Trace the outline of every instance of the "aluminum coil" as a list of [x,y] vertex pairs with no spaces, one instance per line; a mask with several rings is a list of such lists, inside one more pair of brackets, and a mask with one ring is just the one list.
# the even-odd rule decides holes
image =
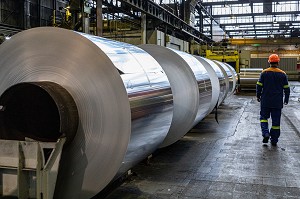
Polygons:
[[76,33],[68,30],[53,28],[37,28],[24,31],[12,37],[10,40],[3,43],[0,48],[0,53],[1,57],[0,62],[0,96],[8,88],[18,83],[25,82],[31,82],[48,81],[58,84],[67,90],[72,96],[77,106],[79,118],[79,126],[73,141],[69,146],[64,148],[61,160],[55,194],[55,198],[90,198],[109,183],[120,167],[122,163],[129,141],[131,129],[131,117],[129,101],[125,87],[118,71],[115,66],[103,51],[91,41]]
[[171,49],[181,57],[182,57],[192,70],[195,76],[198,86],[197,84],[199,95],[199,105],[197,110],[197,114],[193,124],[193,126],[199,123],[208,113],[211,101],[212,101],[212,88],[211,83],[208,72],[207,71],[203,65],[193,56],[189,54],[182,51]]
[[212,98],[208,112],[210,113],[216,106],[219,100],[220,94],[220,84],[219,79],[213,67],[214,64],[216,68],[217,67],[214,62],[210,60],[199,56],[195,56],[195,58],[199,60],[206,69],[208,71],[211,82],[212,88]]
[[162,67],[166,73],[170,82],[172,90],[174,101],[174,112],[172,122],[167,136],[163,142],[161,148],[167,146],[177,141],[187,133],[193,126],[197,113],[199,102],[199,98],[198,85],[194,74],[189,65],[176,53],[172,50],[161,46],[147,44],[138,46],[146,51],[155,58]]
[[164,71],[155,59],[143,50],[133,45],[80,33],[79,33],[97,45],[110,58],[114,65],[119,71],[128,95],[131,111],[131,119],[132,124],[130,140],[125,157],[119,170],[115,178],[123,174],[139,162],[144,159],[160,146],[168,133],[171,124],[173,113],[173,97],[169,81]]
[[209,63],[209,64],[213,69],[214,70],[216,75],[217,75],[219,82],[220,90],[218,100],[217,106],[221,106],[220,105],[224,100],[226,98],[226,94],[228,91],[226,85],[226,80],[224,74],[220,68],[213,60],[205,59],[205,61]]
[[235,70],[232,66],[225,62],[223,63],[226,67],[227,66],[231,73],[232,74],[233,86],[231,91],[228,92],[230,92],[229,96],[233,94],[237,88],[238,84],[238,75]]
[[[62,29],[42,27],[24,31],[14,36],[0,46],[0,96],[9,88],[19,83],[36,82],[49,82],[62,87],[72,96],[77,107],[79,119],[78,129],[72,142],[65,146],[61,159],[54,198],[91,198],[101,191],[107,184],[125,172],[158,148],[170,145],[180,139],[191,128],[200,121],[225,99],[227,93],[233,90],[235,76],[229,68],[224,69],[225,73],[211,60],[195,56],[179,51],[154,45],[141,45],[140,48],[132,45]],[[229,73],[231,74],[232,84],[229,84]],[[226,77],[228,84],[226,88]]]
[[222,62],[215,60],[213,60],[221,70],[225,78],[225,83],[226,87],[225,92],[225,96],[223,100],[227,97],[228,93],[232,88],[233,84],[232,75],[228,68],[225,66],[224,66]]

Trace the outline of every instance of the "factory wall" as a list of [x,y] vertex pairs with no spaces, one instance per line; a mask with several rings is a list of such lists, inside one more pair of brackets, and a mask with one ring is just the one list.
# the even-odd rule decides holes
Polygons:
[[[297,58],[281,58],[280,61],[280,68],[284,70],[285,71],[297,71]],[[269,67],[269,64],[267,58],[251,58],[251,68],[265,68]]]
[[161,46],[170,47],[170,48],[186,52],[189,52],[189,42],[187,42],[183,40],[177,38],[167,34],[166,36],[164,32],[157,30],[153,30],[155,31],[149,31],[147,32],[148,36],[148,39],[147,44],[155,44]]

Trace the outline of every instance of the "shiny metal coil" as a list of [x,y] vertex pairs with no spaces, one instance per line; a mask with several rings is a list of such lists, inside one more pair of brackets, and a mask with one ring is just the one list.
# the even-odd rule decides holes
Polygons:
[[0,94],[13,85],[23,82],[37,82],[44,81],[56,83],[68,91],[73,98],[77,107],[79,119],[78,129],[73,141],[63,151],[57,181],[55,193],[55,198],[90,198],[97,193],[109,183],[121,166],[128,145],[131,132],[131,118],[130,105],[125,87],[117,69],[104,52],[92,42],[79,34],[68,30],[53,28],[37,28],[24,31],[15,35],[9,40],[0,45],[0,53],[1,57],[0,62]]
[[219,90],[219,95],[217,103],[217,106],[219,106],[225,99],[228,92],[228,88],[226,84],[226,78],[228,78],[226,74],[227,73],[222,72],[221,68],[217,64],[217,63],[211,60],[207,59],[204,60],[209,63],[209,64],[213,69],[218,78],[219,82],[220,92]]
[[65,146],[61,160],[55,192],[55,198],[90,198],[94,196],[113,180],[125,172],[160,147],[165,147],[179,140],[190,129],[224,101],[226,96],[234,92],[237,76],[234,70],[225,64],[219,63],[197,56],[193,56],[183,52],[155,45],[142,45],[138,47],[128,44],[62,29],[45,27],[26,30],[14,36],[0,46],[0,96],[10,87],[19,83],[34,82],[52,82],[64,88],[72,97],[76,104],[79,118],[78,129],[72,142]]
[[80,33],[82,35],[87,38],[99,47],[109,58],[119,71],[128,95],[131,111],[131,134],[125,157],[119,170],[116,176],[116,178],[128,170],[136,164],[145,158],[161,145],[166,136],[171,124],[173,113],[173,97],[169,81],[163,69],[155,59],[143,50],[133,45]]
[[222,63],[226,66],[227,66],[230,71],[232,75],[232,82],[233,80],[232,90],[228,92],[230,92],[229,96],[230,95],[232,95],[235,91],[237,89],[238,83],[238,75],[233,67],[227,63]]
[[241,68],[240,71],[239,75],[240,81],[240,88],[243,89],[254,89],[256,88],[256,84],[260,76],[260,75],[263,70],[263,68]]
[[222,62],[214,60],[214,61],[220,69],[222,71],[223,75],[224,75],[226,88],[225,89],[225,95],[223,100],[227,97],[228,93],[228,92],[232,90],[233,84],[232,75],[227,66],[225,66]]
[[193,56],[189,54],[182,51],[171,49],[172,50],[180,56],[189,66],[192,70],[194,74],[195,78],[197,82],[197,88],[199,95],[199,101],[197,113],[196,117],[193,123],[193,126],[200,122],[208,113],[209,108],[210,106],[212,95],[211,86],[211,82],[207,71],[203,65]]
[[212,89],[212,96],[210,105],[208,110],[209,114],[216,106],[221,99],[219,99],[221,91],[221,85],[218,77],[214,69],[214,67],[217,67],[215,63],[214,62],[210,60],[199,56],[195,56],[195,58],[199,61],[200,61],[207,71],[209,75],[211,83]]
[[198,84],[194,74],[187,62],[170,49],[160,46],[147,44],[138,46],[143,49],[156,59],[166,73],[171,85],[174,102],[174,112],[171,125],[167,135],[162,144],[161,147],[164,147],[174,143],[184,136],[192,127],[196,117],[199,103],[199,99]]

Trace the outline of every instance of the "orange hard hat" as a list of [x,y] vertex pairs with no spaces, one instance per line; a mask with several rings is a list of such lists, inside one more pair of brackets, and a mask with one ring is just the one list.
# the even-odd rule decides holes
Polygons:
[[276,54],[271,54],[269,57],[268,62],[270,63],[274,62],[272,63],[276,62],[279,62],[280,60],[279,56]]

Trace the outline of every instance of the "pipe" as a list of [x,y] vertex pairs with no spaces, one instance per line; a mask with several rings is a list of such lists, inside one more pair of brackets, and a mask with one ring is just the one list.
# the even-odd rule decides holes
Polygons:
[[[207,115],[216,106],[220,105],[229,91],[225,81],[228,76],[212,61],[167,48],[150,45],[144,45],[137,47],[132,45],[62,29],[44,27],[27,30],[15,35],[11,39],[0,46],[0,82],[0,100],[7,89],[16,85],[31,83],[50,82],[61,87],[69,93],[76,105],[79,121],[77,131],[69,145],[65,146],[62,154],[55,192],[55,198],[91,198],[104,188],[112,179],[116,178],[158,148],[170,145],[178,140],[191,128]],[[175,132],[177,127],[180,132]]]

